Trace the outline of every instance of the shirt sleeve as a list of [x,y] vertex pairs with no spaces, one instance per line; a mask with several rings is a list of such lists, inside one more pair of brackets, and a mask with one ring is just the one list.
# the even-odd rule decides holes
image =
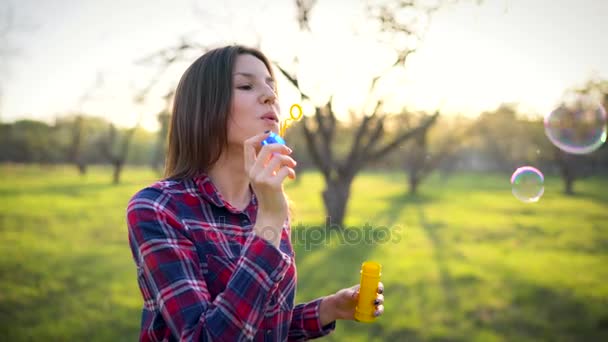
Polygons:
[[294,308],[288,336],[288,341],[301,341],[318,338],[329,334],[335,329],[336,321],[331,322],[324,326],[321,325],[320,316],[320,306],[322,298],[320,298],[310,302],[296,305]]
[[252,234],[246,241],[234,272],[224,291],[211,302],[209,291],[200,267],[200,262],[195,245],[188,237],[183,226],[166,206],[170,199],[159,190],[150,188],[142,191],[129,202],[127,216],[131,249],[150,296],[158,306],[162,316],[175,338],[181,340],[214,341],[218,340],[237,341],[253,339],[264,317],[264,310],[291,262],[289,258],[264,239]]

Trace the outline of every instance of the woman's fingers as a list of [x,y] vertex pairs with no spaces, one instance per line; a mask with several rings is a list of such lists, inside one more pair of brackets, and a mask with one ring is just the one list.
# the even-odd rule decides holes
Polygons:
[[250,178],[254,179],[261,173],[268,163],[271,157],[274,157],[278,155],[285,155],[291,153],[291,150],[287,147],[283,145],[279,144],[269,144],[262,147],[258,155],[253,157],[254,158],[253,163],[249,164],[251,165],[248,170]]
[[269,144],[263,146],[260,151],[256,158],[256,162],[262,162],[262,164],[266,164],[270,158],[277,154],[286,155],[291,154],[292,150],[288,147],[284,145],[280,144]]
[[355,300],[359,299],[358,298],[359,293],[360,285],[355,285],[351,287],[352,294],[352,298]]
[[378,305],[376,308],[375,313],[374,311],[374,316],[377,317],[383,314],[384,312],[384,306],[382,305]]
[[251,170],[257,159],[256,154],[260,150],[262,141],[269,136],[270,132],[267,133],[264,133],[256,135],[244,141],[244,156],[245,168],[247,171]]
[[374,305],[376,305],[383,304],[384,302],[384,295],[380,294],[379,293],[374,301]]
[[384,313],[384,286],[382,282],[379,282],[377,292],[378,293],[375,300],[374,301],[374,305],[376,305],[376,309],[374,313],[374,316],[378,317]]
[[289,156],[285,155],[278,154],[274,154],[271,158],[267,165],[265,166],[261,172],[261,177],[268,177],[276,175],[279,169],[285,166],[291,168],[295,168],[296,164],[297,164],[295,160]]
[[291,179],[295,179],[296,175],[294,169],[289,167],[284,166],[280,169],[279,170],[273,178],[271,182],[273,183],[273,185],[278,187],[283,181],[287,176]]
[[288,155],[293,151],[290,148],[281,144],[269,144],[261,147],[256,156],[256,148],[255,144],[259,144],[268,134],[261,134],[253,137],[245,141],[245,166],[249,176],[253,183],[258,184],[264,183],[273,187],[280,186],[285,177],[295,178],[295,171],[296,161]]

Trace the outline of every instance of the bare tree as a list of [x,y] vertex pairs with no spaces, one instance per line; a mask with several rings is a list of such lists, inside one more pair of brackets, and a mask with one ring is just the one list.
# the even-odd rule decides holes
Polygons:
[[[313,117],[304,117],[299,125],[303,131],[311,157],[323,176],[326,184],[322,195],[326,212],[326,226],[343,227],[344,220],[352,183],[356,175],[366,166],[382,158],[408,140],[421,134],[433,125],[439,115],[439,111],[416,127],[411,127],[391,138],[385,137],[385,119],[391,115],[384,110],[382,99],[376,99],[373,112],[363,116],[355,130],[349,151],[344,158],[338,157],[333,148],[336,136],[337,118],[332,106],[333,96],[324,105],[316,106]],[[370,13],[380,23],[382,32],[397,38],[404,37],[419,41],[421,37],[419,22],[420,17],[428,18],[440,5],[429,7],[415,1],[397,1],[375,7],[370,7]],[[410,54],[416,51],[416,46],[406,45],[403,49],[397,50],[395,61],[383,72],[372,78],[369,89],[368,103],[375,91],[379,80],[393,69],[403,65]],[[278,63],[275,63],[282,74],[299,92],[303,100],[310,100],[310,96],[306,94],[301,87],[297,76],[289,72]],[[307,18],[312,6],[303,6],[301,1],[295,1],[300,13],[297,18]],[[410,16],[405,24],[398,15],[408,11],[420,16]]]
[[87,165],[86,160],[83,154],[84,150],[86,144],[84,134],[85,127],[83,115],[78,113],[74,118],[72,123],[71,132],[70,142],[67,149],[68,160],[76,166],[80,175],[83,176],[87,173]]
[[[206,48],[198,44],[189,42],[183,37],[176,46],[166,48],[136,61],[136,64],[156,64],[156,72],[144,88],[134,96],[134,102],[139,104],[144,103],[150,92],[160,81],[163,75],[172,64],[182,59],[190,50],[197,49],[205,50]],[[112,123],[107,134],[102,138],[99,145],[102,153],[105,157],[114,167],[113,176],[113,183],[117,185],[120,181],[120,176],[127,158],[130,144],[136,130],[140,127],[143,116],[143,113],[139,113],[135,125],[121,134]],[[167,99],[169,102],[170,95]]]
[[413,138],[405,152],[404,167],[407,173],[409,186],[408,190],[411,195],[417,194],[420,184],[435,170],[445,161],[454,155],[465,141],[466,132],[460,133],[453,130],[447,133],[435,143],[438,147],[433,150],[429,149],[429,136],[430,128],[422,131]]
[[67,150],[67,158],[71,163],[75,165],[81,175],[85,175],[87,171],[87,166],[86,157],[84,153],[87,142],[85,131],[86,128],[83,108],[86,102],[90,100],[96,91],[103,86],[104,82],[102,73],[98,71],[94,84],[85,91],[78,99],[76,106],[76,115],[71,126],[71,132],[70,141]]
[[[349,151],[346,157],[341,159],[332,151],[336,135],[337,118],[332,106],[332,97],[324,105],[316,107],[314,117],[303,117],[299,125],[303,131],[306,139],[307,147],[313,161],[324,177],[326,185],[322,195],[326,211],[327,226],[333,226],[342,227],[346,212],[346,207],[350,194],[351,185],[355,177],[365,166],[377,161],[409,139],[414,137],[430,127],[439,115],[439,111],[419,126],[405,131],[387,142],[382,142],[385,134],[384,122],[389,114],[382,111],[382,101],[378,101],[374,111],[371,115],[365,115],[356,128]],[[280,70],[300,92],[301,96],[305,99],[311,99],[300,89],[298,79],[290,74],[279,66]]]
[[138,126],[130,128],[121,136],[114,124],[110,123],[108,134],[100,140],[100,150],[104,157],[110,162],[113,167],[113,184],[120,184],[120,177],[125,163],[131,139]]
[[296,0],[297,18],[299,25],[301,31],[311,31],[309,22],[310,20],[310,13],[315,4],[317,0]]

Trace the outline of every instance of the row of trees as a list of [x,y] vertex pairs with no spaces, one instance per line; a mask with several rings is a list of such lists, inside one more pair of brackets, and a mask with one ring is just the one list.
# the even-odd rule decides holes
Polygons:
[[[517,111],[515,105],[504,105],[491,112],[486,112],[475,118],[456,116],[437,117],[431,114],[403,112],[384,121],[384,134],[373,143],[353,143],[352,139],[360,135],[361,127],[360,122],[335,121],[331,152],[335,160],[348,160],[354,148],[369,149],[372,144],[385,146],[406,133],[413,137],[400,143],[384,155],[375,154],[360,168],[390,170],[404,170],[408,175],[410,192],[415,193],[422,182],[435,170],[446,176],[455,171],[510,172],[521,165],[534,165],[549,174],[560,174],[572,182],[579,177],[608,171],[608,150],[605,146],[588,155],[578,156],[568,154],[554,147],[545,135],[542,118],[531,118]],[[62,117],[51,124],[32,120],[22,120],[11,123],[0,124],[0,162],[52,164],[72,164],[82,174],[86,173],[87,165],[96,164],[129,165],[148,166],[160,173],[164,163],[163,159],[169,114],[164,110],[158,114],[161,130],[152,132],[139,128],[119,128],[102,118],[80,114]],[[300,169],[316,169],[322,154],[318,152],[311,153],[308,147],[309,139],[322,139],[325,133],[315,131],[303,123],[297,123],[287,133],[286,139],[293,148]],[[336,165],[336,170],[320,170],[327,173],[353,171],[341,169]],[[407,126],[422,127],[413,133]],[[428,125],[420,126],[421,122]]]

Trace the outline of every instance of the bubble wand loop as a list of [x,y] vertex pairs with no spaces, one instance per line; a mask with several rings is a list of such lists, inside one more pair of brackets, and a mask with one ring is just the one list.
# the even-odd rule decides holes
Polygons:
[[[282,123],[281,122],[279,136],[284,137],[286,130],[291,126],[294,121],[298,121],[302,118],[303,114],[303,112],[301,106],[297,104],[293,104],[290,109],[290,118],[288,118],[284,121]],[[298,113],[297,115],[294,115],[294,109],[296,109]]]

